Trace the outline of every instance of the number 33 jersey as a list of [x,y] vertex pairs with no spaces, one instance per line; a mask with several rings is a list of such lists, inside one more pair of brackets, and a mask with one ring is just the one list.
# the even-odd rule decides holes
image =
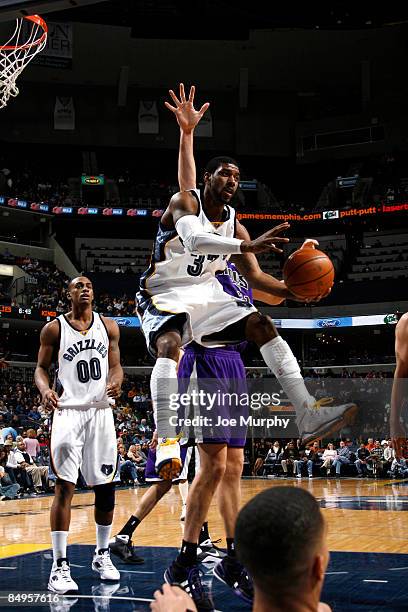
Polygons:
[[[152,295],[159,294],[175,288],[207,283],[213,281],[215,273],[225,269],[227,256],[217,255],[192,253],[185,249],[176,229],[168,230],[160,224],[154,244],[150,265],[146,272],[142,276],[140,282],[141,293],[145,291]],[[197,216],[205,231],[227,237],[234,237],[235,229],[235,210],[226,205],[224,209],[224,220],[216,223],[209,221],[204,213],[200,198],[200,192],[195,189],[189,192],[196,198],[198,205]]]
[[109,338],[106,327],[99,314],[93,311],[91,324],[87,330],[81,331],[74,328],[65,315],[61,315],[57,318],[60,326],[60,339],[58,355],[58,368],[56,372],[56,392],[60,398],[59,403],[59,408],[87,406],[105,407],[109,405],[106,389],[109,368],[108,359]]

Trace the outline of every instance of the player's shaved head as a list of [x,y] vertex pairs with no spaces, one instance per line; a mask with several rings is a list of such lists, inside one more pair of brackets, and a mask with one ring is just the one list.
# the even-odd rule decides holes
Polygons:
[[209,160],[205,168],[206,173],[212,174],[218,170],[218,168],[224,164],[232,165],[237,167],[239,170],[239,165],[237,161],[231,157],[225,156],[218,156]]
[[87,277],[83,276],[79,276],[72,279],[70,281],[68,285],[68,291],[70,291],[76,284],[80,282],[86,284],[91,284],[92,287],[92,281]]

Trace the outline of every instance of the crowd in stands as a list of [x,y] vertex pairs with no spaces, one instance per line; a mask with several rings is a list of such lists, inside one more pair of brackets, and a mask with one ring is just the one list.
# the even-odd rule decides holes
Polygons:
[[[0,386],[0,497],[11,498],[48,492],[53,488],[55,477],[49,470],[50,414],[43,407],[37,389],[31,384],[10,383],[1,378]],[[134,485],[143,484],[149,442],[153,434],[152,413],[148,379],[144,377],[133,378],[125,375],[122,390],[122,396],[114,409],[115,422],[117,434],[119,461],[120,468],[117,479],[124,483]],[[86,489],[86,485],[80,476],[78,486]]]
[[[247,462],[252,466],[254,475],[310,476],[329,475],[396,477],[408,477],[408,466],[404,460],[396,461],[393,453],[391,440],[384,438],[383,432],[387,430],[389,404],[384,404],[381,393],[385,389],[387,399],[390,395],[389,379],[377,373],[371,373],[362,378],[355,373],[343,371],[336,380],[337,398],[343,402],[354,400],[359,407],[358,419],[347,439],[336,443],[336,449],[331,442],[323,449],[317,443],[307,448],[301,447],[299,440],[248,440],[246,451]],[[30,381],[18,382],[20,368],[14,368],[0,379],[0,430],[3,443],[0,456],[0,486],[0,495],[13,496],[31,494],[52,490],[54,476],[48,472],[50,423],[50,414],[42,407],[40,394]],[[143,483],[149,445],[154,430],[148,375],[129,376],[125,374],[121,397],[114,409],[120,469],[118,479],[125,484],[136,486]],[[332,379],[315,375],[306,377],[310,390],[317,398],[330,394]],[[365,438],[365,431],[377,432],[378,436]],[[382,410],[372,410],[377,401]],[[251,371],[250,377],[257,376],[257,372]],[[85,483],[79,481],[78,485],[86,487]]]
[[[294,167],[290,164],[282,165],[273,178],[273,184],[266,185],[264,181],[270,182],[270,167],[268,162],[263,168],[258,158],[256,167],[257,191],[237,192],[235,204],[237,208],[245,207],[251,210],[270,210],[288,213],[301,213],[314,208],[318,209],[358,208],[381,202],[390,203],[406,201],[408,194],[408,178],[406,174],[406,153],[394,152],[384,155],[346,160],[339,159],[329,164],[324,162],[318,163],[307,169],[310,178],[305,177],[302,167]],[[173,194],[179,190],[175,180],[176,166],[173,154],[167,155],[161,165],[169,170],[167,175],[153,177],[149,165],[130,168],[123,159],[118,168],[118,157],[107,156],[103,161],[105,171],[101,171],[94,152],[93,169],[88,168],[86,174],[105,174],[105,190],[98,205],[106,207],[137,207],[145,209],[163,209]],[[0,195],[36,202],[44,201],[54,206],[58,205],[87,207],[86,194],[81,193],[80,180],[81,170],[72,168],[62,176],[58,167],[54,167],[50,160],[41,164],[33,159],[22,161],[20,156],[14,160],[3,157],[0,161]],[[254,179],[251,163],[247,161],[241,168],[242,180]],[[341,177],[355,177],[348,189],[341,182]],[[130,156],[127,150],[125,160]],[[82,165],[78,154],[79,167]]]
[[263,439],[255,441],[254,448],[255,462],[253,466],[252,476],[258,476],[281,477],[286,478],[290,476],[300,479],[304,477],[312,478],[321,476],[330,477],[350,476],[380,478],[408,478],[408,439],[405,448],[405,458],[396,458],[391,438],[381,440],[372,438],[364,439],[360,437],[353,441],[349,438],[336,442],[330,442],[323,449],[317,441],[305,448],[299,440],[267,440]]
[[[7,248],[0,255],[0,262],[17,265],[31,278],[24,285],[24,306],[36,309],[43,309],[54,310],[59,314],[69,310],[69,305],[66,293],[70,278],[52,263],[47,261],[41,261],[28,255],[20,257],[14,257]],[[105,292],[96,296],[94,307],[95,310],[107,316],[121,316],[134,314],[135,305],[134,298],[130,298],[126,293],[119,296],[113,296]],[[4,292],[1,303],[17,306],[17,302]]]

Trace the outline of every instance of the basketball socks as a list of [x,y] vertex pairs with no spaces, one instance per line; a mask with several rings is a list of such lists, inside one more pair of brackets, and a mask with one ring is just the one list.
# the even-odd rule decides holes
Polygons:
[[159,438],[162,437],[176,437],[176,430],[173,435],[169,436],[170,418],[174,413],[169,406],[169,383],[172,379],[177,380],[177,363],[173,359],[165,358],[158,358],[152,370],[150,383],[155,423]]
[[133,514],[117,535],[119,538],[126,542],[130,539],[134,532],[137,527],[140,523],[141,521],[135,516]]
[[199,545],[209,540],[210,540],[210,538],[208,528],[208,522],[204,522],[201,528],[199,536]]
[[234,557],[235,559],[236,554],[235,549],[235,545],[234,538],[226,538],[227,548],[227,555],[230,557]]
[[102,549],[108,549],[111,530],[111,525],[102,525],[96,524],[96,548],[98,552]]
[[197,543],[193,543],[183,540],[180,552],[176,560],[178,564],[182,565],[184,567],[189,567],[193,565],[197,564],[197,547],[198,547]]
[[185,482],[181,483],[179,483],[179,490],[182,500],[183,505],[186,505],[187,497],[188,496],[189,484],[187,480]]
[[59,558],[66,558],[68,531],[52,531],[51,533],[53,553],[53,560],[55,564]]
[[279,336],[269,341],[260,348],[263,359],[279,381],[287,396],[294,406],[298,417],[309,407],[313,405],[315,401],[314,397],[310,395],[306,387],[297,361],[286,341],[285,342],[282,337]]

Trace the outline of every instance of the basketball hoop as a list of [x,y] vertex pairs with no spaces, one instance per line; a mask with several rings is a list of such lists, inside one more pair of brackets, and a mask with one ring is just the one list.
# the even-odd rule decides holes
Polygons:
[[[14,33],[5,45],[0,45],[0,109],[7,105],[9,98],[17,96],[19,92],[16,82],[18,77],[35,55],[43,50],[46,44],[48,28],[44,20],[38,14],[17,19]],[[23,30],[23,25],[25,22],[28,27],[28,35]]]

